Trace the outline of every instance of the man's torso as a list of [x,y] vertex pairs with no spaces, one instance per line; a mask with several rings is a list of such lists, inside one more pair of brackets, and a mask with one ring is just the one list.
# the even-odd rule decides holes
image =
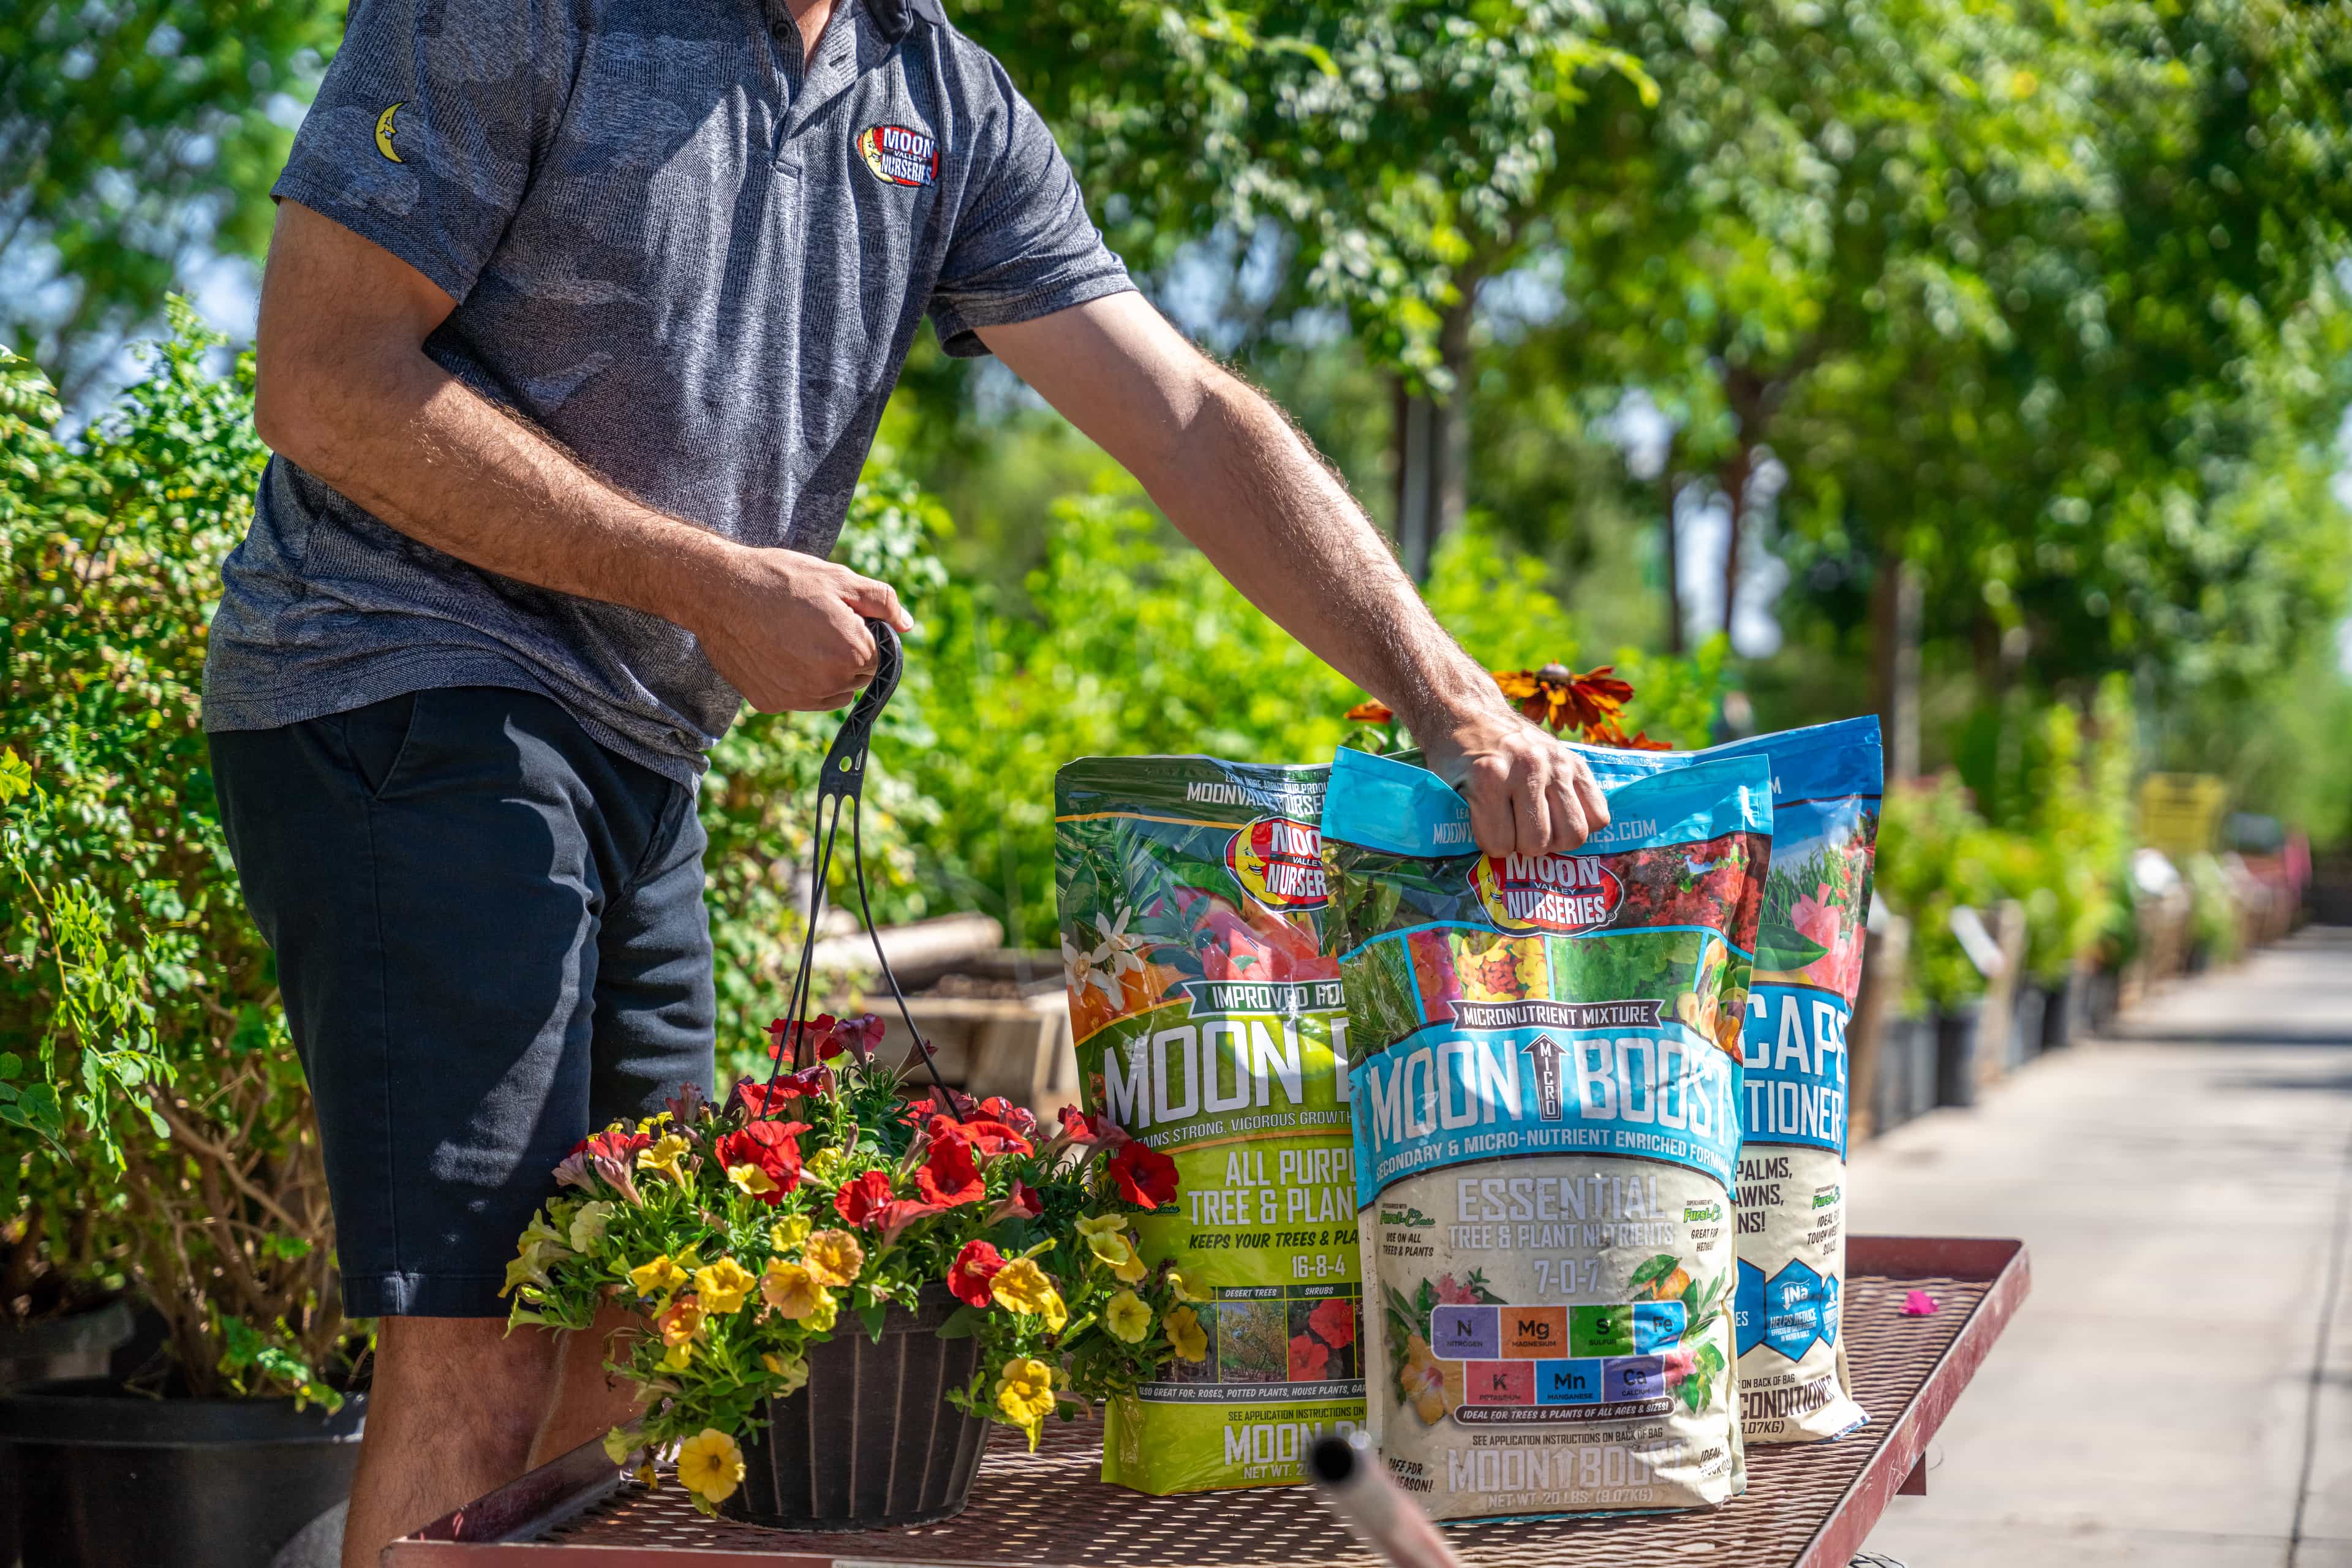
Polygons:
[[[469,387],[530,420],[624,491],[735,540],[824,554],[834,543],[882,408],[923,314],[937,307],[951,352],[978,352],[969,329],[1128,287],[1108,251],[1088,258],[1066,210],[1049,219],[1042,264],[976,249],[966,215],[994,203],[1011,171],[1050,196],[1068,182],[1048,139],[983,51],[922,21],[897,43],[859,0],[844,0],[808,60],[779,0],[676,6],[655,0],[600,0],[584,27],[550,20],[577,14],[542,5],[488,37],[433,0],[363,0],[341,58],[278,188],[408,259],[462,301],[425,346],[432,359]],[[740,703],[685,631],[647,614],[539,589],[479,570],[401,535],[281,457],[268,466],[250,536],[228,562],[207,677],[206,725],[218,731],[284,724],[431,685],[530,685],[562,701],[600,741],[673,776],[689,780]],[[402,5],[402,25],[370,35],[368,7]]]

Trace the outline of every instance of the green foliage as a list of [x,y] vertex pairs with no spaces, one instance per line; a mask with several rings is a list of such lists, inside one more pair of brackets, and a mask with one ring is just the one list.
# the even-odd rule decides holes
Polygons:
[[323,1379],[358,1343],[335,1302],[329,1213],[308,1100],[278,1010],[268,957],[236,896],[197,718],[203,655],[219,560],[242,535],[264,453],[250,430],[251,362],[221,379],[205,369],[216,342],[175,302],[175,337],[147,351],[149,376],[75,445],[56,438],[57,405],[45,380],[20,360],[0,364],[6,463],[0,474],[0,542],[10,568],[0,592],[0,731],[12,740],[0,907],[0,1039],[37,1044],[38,1082],[16,1081],[17,1108],[45,1087],[58,1096],[46,1142],[16,1125],[0,1150],[25,1226],[74,1242],[49,1267],[130,1279],[165,1316],[180,1375],[194,1392],[321,1393]]
[[[267,193],[291,140],[279,116],[312,91],[322,60],[341,34],[342,6],[331,0],[29,0],[0,13],[0,258],[13,275],[0,322],[26,348],[37,336],[43,362],[81,373],[91,367],[90,337],[110,351],[111,337],[153,318],[187,260],[204,248],[257,257],[265,247],[272,217]],[[59,281],[56,291],[16,286],[46,270]]]
[[1973,805],[1957,776],[1948,773],[1927,781],[1889,786],[1878,830],[1875,884],[1893,908],[1910,922],[1909,973],[1916,998],[1937,1009],[1950,1008],[1982,994],[1984,981],[1952,931],[1951,918],[1957,907],[1988,908],[1997,890],[1995,865],[2001,846]]
[[1565,0],[1499,0],[1467,7],[1443,0],[1307,0],[1174,8],[1134,0],[978,1],[958,7],[956,24],[1006,59],[1017,81],[1056,127],[1116,247],[1139,268],[1164,268],[1184,244],[1219,228],[1248,237],[1268,223],[1283,251],[1283,289],[1265,316],[1318,305],[1343,310],[1372,360],[1444,387],[1438,336],[1443,318],[1467,300],[1469,283],[1501,269],[1554,194],[1561,150],[1594,83],[1613,78],[1645,98],[1654,90],[1633,57],[1593,38],[1594,9]]

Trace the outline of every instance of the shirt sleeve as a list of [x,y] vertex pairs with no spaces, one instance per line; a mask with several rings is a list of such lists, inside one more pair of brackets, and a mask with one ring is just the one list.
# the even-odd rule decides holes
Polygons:
[[986,172],[976,174],[959,214],[930,303],[930,313],[944,350],[954,357],[980,357],[989,353],[974,330],[1034,320],[1093,300],[1134,289],[1125,268],[1088,217],[1076,178],[1041,118],[992,59],[988,75],[1004,110],[1005,131]]
[[551,138],[572,76],[575,41],[559,21],[563,8],[536,0],[357,0],[350,13],[345,37],[297,135],[272,196],[300,203],[392,252],[461,302],[469,294],[524,195],[538,154]]

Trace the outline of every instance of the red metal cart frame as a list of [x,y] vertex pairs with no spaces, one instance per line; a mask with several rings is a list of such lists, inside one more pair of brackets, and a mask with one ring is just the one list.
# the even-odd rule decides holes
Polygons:
[[[1098,1481],[1099,1426],[1087,1422],[1054,1429],[1034,1456],[1000,1433],[962,1517],[922,1529],[821,1536],[770,1532],[698,1516],[674,1487],[648,1493],[589,1444],[390,1546],[384,1568],[1046,1568],[1368,1567],[1377,1561],[1359,1548],[1309,1488],[1288,1488],[1150,1498]],[[2016,1240],[1858,1237],[1851,1238],[1843,1319],[1859,1399],[1874,1419],[1838,1442],[1802,1447],[1750,1447],[1748,1492],[1719,1509],[1700,1512],[1449,1526],[1446,1542],[1469,1565],[1619,1565],[1666,1557],[1750,1568],[1844,1568],[1896,1494],[1925,1491],[1926,1448],[2030,1289],[2025,1247]],[[1934,1316],[1903,1317],[1899,1305],[1916,1289],[1937,1299]]]

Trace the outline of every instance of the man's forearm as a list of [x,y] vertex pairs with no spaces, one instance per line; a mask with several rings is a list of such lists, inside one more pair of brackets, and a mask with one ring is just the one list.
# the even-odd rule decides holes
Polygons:
[[1162,455],[1141,478],[1157,503],[1244,595],[1325,660],[1391,707],[1415,733],[1430,735],[1474,712],[1499,710],[1504,705],[1490,678],[1435,621],[1375,529],[1340,482],[1269,402],[1223,371],[1203,377],[1197,401],[1169,432]]
[[264,434],[284,455],[401,532],[473,565],[541,587],[624,605],[680,623],[698,583],[719,574],[727,542],[693,524],[662,514],[599,480],[552,441],[471,392],[417,350],[355,350],[351,362],[313,366],[301,376],[299,416],[264,420]]

